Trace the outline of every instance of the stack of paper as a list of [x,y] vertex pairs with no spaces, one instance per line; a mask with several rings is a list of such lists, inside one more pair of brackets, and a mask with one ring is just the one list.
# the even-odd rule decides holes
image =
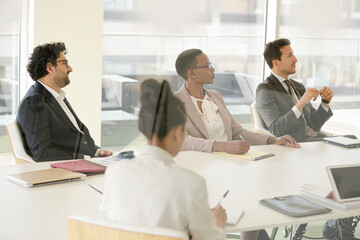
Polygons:
[[332,189],[328,187],[321,185],[308,184],[304,184],[299,194],[309,199],[339,210],[344,210],[348,209],[359,208],[360,206],[360,201],[341,202],[341,203],[326,197],[331,193]]

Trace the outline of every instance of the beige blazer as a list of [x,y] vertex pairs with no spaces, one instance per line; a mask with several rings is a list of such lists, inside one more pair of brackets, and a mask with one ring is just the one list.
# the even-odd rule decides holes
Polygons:
[[[207,131],[206,127],[202,119],[194,105],[186,88],[184,83],[183,86],[177,92],[173,93],[178,97],[184,102],[187,113],[187,121],[186,125],[187,129],[187,136],[183,146],[182,150],[190,150],[207,152],[211,152],[214,142],[214,140],[209,139],[209,135]],[[236,122],[228,110],[222,97],[220,93],[214,90],[209,90],[203,89],[219,108],[219,113],[224,123],[226,130],[228,141],[237,140],[243,140],[247,141],[253,145],[263,145],[267,144],[267,140],[269,136],[264,134],[258,133],[244,129],[241,125]]]

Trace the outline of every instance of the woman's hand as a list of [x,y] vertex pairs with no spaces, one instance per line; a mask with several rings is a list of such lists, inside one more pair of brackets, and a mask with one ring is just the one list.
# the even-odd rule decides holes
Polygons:
[[226,224],[227,217],[226,210],[220,205],[219,204],[216,208],[212,209],[212,213],[215,218],[216,222],[216,225],[222,228],[224,228],[225,222]]
[[232,154],[244,154],[248,152],[250,148],[250,143],[247,142],[243,140],[233,140],[235,141],[223,142],[219,142],[215,141],[213,147],[212,151],[219,152],[226,152]]

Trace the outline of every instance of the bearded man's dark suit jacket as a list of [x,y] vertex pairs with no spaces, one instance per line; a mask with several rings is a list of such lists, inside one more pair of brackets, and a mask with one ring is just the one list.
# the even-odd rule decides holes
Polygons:
[[[294,105],[292,98],[277,78],[272,73],[266,80],[257,87],[256,94],[256,105],[257,109],[268,129],[274,136],[282,136],[286,134],[291,135],[297,142],[307,141],[320,140],[324,137],[319,134],[319,137],[310,137],[305,134],[305,122],[303,116],[301,116],[297,119],[292,109]],[[305,105],[302,111],[310,128],[315,131],[319,132],[324,123],[333,115],[333,114],[330,108],[328,112],[321,106],[316,110],[310,103]],[[294,90],[299,100],[302,97],[306,90],[304,86],[300,83],[291,79],[290,80]]]
[[53,96],[43,85],[36,81],[30,88],[20,104],[16,120],[19,125],[26,151],[32,157],[34,161],[42,161],[83,158],[85,154],[93,157],[99,147],[95,145],[94,141],[91,137],[87,127],[81,122],[69,104],[68,107],[73,114],[80,128],[85,134],[80,133],[67,116],[57,101]]

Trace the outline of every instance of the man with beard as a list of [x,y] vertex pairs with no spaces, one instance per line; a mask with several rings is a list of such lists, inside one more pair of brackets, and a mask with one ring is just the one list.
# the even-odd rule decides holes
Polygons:
[[100,157],[112,155],[111,151],[101,149],[96,145],[91,137],[88,129],[80,120],[65,97],[65,92],[61,89],[70,83],[69,74],[72,70],[65,56],[67,52],[64,42],[54,42],[37,46],[29,59],[27,69],[31,77],[36,82],[30,88],[20,103],[16,120],[19,126],[25,148],[28,154],[32,157],[34,161],[45,161],[69,159],[80,159],[87,155],[91,157]]
[[[288,39],[279,39],[267,44],[264,53],[264,57],[272,72],[268,78],[262,83],[258,87],[256,91],[256,106],[269,131],[276,136],[281,136],[287,134],[294,138],[297,142],[312,141],[319,141],[323,139],[325,135],[320,132],[321,127],[333,114],[329,105],[333,96],[333,92],[330,88],[325,86],[321,89],[311,88],[306,89],[302,84],[288,77],[296,72],[296,65],[297,59],[294,54]],[[315,109],[310,102],[315,100],[320,96],[322,101],[318,109]]]

